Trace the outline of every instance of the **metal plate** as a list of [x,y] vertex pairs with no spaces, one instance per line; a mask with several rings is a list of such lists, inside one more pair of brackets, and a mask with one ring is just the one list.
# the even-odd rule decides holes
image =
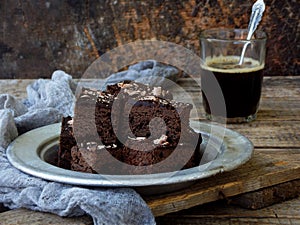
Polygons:
[[206,178],[219,173],[232,170],[243,164],[250,159],[253,152],[253,144],[244,136],[234,131],[221,126],[191,121],[191,127],[196,131],[201,133],[203,138],[201,149],[204,153],[202,160],[199,166],[188,169],[167,173],[163,173],[139,175],[113,175],[91,174],[79,172],[63,169],[49,163],[52,157],[54,159],[56,154],[60,131],[61,123],[46,126],[28,132],[15,139],[10,145],[7,150],[7,156],[12,165],[24,172],[34,176],[48,180],[69,184],[85,186],[110,187],[132,187],[143,194],[156,194],[174,191],[188,186],[194,182],[200,179]]

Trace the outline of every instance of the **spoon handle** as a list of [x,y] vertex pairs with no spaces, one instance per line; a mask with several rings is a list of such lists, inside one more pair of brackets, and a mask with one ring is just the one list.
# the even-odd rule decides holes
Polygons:
[[242,51],[238,65],[242,65],[243,63],[245,54],[247,47],[250,43],[248,40],[244,45]]
[[[263,13],[265,9],[265,5],[263,0],[257,0],[254,4],[252,8],[252,11],[249,24],[248,27],[248,34],[247,40],[250,40],[252,35],[256,29],[258,25],[262,18]],[[251,36],[249,36],[250,33]]]
[[263,13],[265,9],[265,5],[263,0],[257,0],[252,7],[252,11],[249,24],[248,27],[248,33],[247,38],[248,42],[245,43],[243,47],[240,59],[238,65],[242,65],[244,60],[245,53],[248,45],[250,44],[249,40],[250,40],[258,25],[261,20]]

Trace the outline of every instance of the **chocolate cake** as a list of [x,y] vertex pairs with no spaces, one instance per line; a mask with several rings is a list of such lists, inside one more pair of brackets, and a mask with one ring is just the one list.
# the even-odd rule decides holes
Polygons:
[[58,159],[58,163],[59,167],[67,169],[70,169],[71,167],[71,162],[72,160],[71,153],[70,149],[77,144],[74,136],[73,133],[73,119],[70,117],[65,117],[63,118],[62,119],[61,131],[60,136],[60,144],[58,154],[59,155]]
[[167,172],[198,166],[200,159],[200,151],[201,135],[193,131],[189,125],[189,116],[193,105],[174,101],[171,93],[159,87],[151,87],[133,82],[124,82],[108,86],[104,92],[83,88],[78,96],[74,113],[74,118],[63,118],[60,140],[59,159],[59,166],[64,168],[82,172],[110,174],[133,174]]

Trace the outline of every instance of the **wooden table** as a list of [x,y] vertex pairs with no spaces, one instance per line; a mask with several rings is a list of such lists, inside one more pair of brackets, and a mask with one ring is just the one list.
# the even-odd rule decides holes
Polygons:
[[[246,136],[253,142],[255,147],[254,154],[250,161],[235,170],[201,180],[188,188],[172,193],[158,196],[144,197],[157,219],[157,224],[300,224],[300,90],[300,76],[293,77],[265,77],[260,108],[257,119],[249,124],[243,124],[227,125],[227,127],[235,130]],[[24,209],[9,210],[1,209],[5,212],[0,213],[0,224],[56,224],[92,224],[91,218],[87,216],[79,218],[62,218],[58,216],[46,213],[35,212]],[[26,94],[25,86],[34,80],[0,80],[0,93],[10,93],[20,98],[24,98]],[[200,91],[193,80],[186,78],[181,78],[178,83],[188,91],[197,102],[201,103]],[[200,114],[200,118],[193,118],[199,120],[205,120]]]

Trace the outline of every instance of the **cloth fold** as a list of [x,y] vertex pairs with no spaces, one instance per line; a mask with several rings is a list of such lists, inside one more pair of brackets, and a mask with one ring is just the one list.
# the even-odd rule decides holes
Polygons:
[[40,79],[27,87],[27,92],[28,98],[22,102],[18,100],[13,96],[6,94],[0,95],[0,202],[12,209],[24,207],[28,209],[46,212],[54,213],[61,216],[80,216],[88,213],[93,218],[94,224],[155,224],[155,220],[150,209],[138,193],[129,188],[98,188],[78,187],[70,185],[48,181],[35,177],[26,174],[13,167],[8,161],[5,152],[8,145],[19,135],[32,129],[46,125],[55,123],[60,121],[62,116],[73,115],[73,111],[75,99],[73,91],[76,86],[71,76],[62,71],[55,71],[52,76],[52,80],[46,80]]
[[154,60],[146,60],[129,66],[128,70],[123,71],[112,74],[107,78],[104,87],[108,85],[114,84],[124,80],[133,81],[139,82],[151,86],[161,86],[165,88],[172,86],[173,82],[176,82],[179,77],[180,73],[178,69],[172,66],[163,64]]

